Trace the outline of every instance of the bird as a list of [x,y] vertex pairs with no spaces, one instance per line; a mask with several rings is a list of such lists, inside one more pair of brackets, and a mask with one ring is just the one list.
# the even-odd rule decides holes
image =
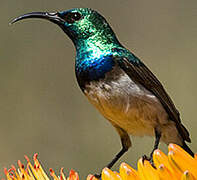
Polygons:
[[75,72],[78,84],[83,93],[88,99],[91,104],[109,121],[116,130],[120,137],[122,148],[106,166],[110,169],[119,159],[132,146],[130,136],[151,136],[155,137],[154,146],[150,156],[151,157],[143,156],[152,162],[154,149],[155,151],[158,147],[161,140],[164,144],[174,143],[179,145],[193,157],[195,155],[185,142],[191,142],[188,131],[181,122],[180,114],[172,100],[161,83],[157,78],[141,60],[137,56],[122,45],[109,24],[103,16],[95,10],[88,8],[76,8],[65,11],[49,12],[37,12],[27,13],[18,17],[11,21],[11,24],[24,19],[31,18],[39,18],[47,20],[59,26],[73,42],[76,50],[75,65]]

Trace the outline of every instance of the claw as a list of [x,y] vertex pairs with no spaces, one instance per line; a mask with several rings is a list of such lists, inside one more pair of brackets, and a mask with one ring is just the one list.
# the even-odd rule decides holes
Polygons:
[[145,155],[143,155],[142,158],[143,165],[145,160],[149,161],[152,166],[152,167],[156,169],[155,164],[154,166],[153,158],[151,157],[149,157]]
[[101,174],[95,174],[94,177],[100,180],[101,180]]
[[143,164],[145,160],[150,161],[152,159],[150,158],[146,155],[144,155],[143,154],[142,159]]

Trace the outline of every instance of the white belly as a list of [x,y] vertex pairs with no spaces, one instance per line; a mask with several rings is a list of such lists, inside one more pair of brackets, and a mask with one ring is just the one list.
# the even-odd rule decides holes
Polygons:
[[[176,129],[173,122],[168,120],[168,116],[161,104],[158,100],[151,92],[147,90],[142,86],[134,82],[129,78],[127,74],[122,71],[119,67],[115,67],[113,71],[106,74],[105,78],[99,81],[94,81],[87,85],[84,92],[87,97],[91,103],[95,106],[106,119],[122,128],[130,134],[135,135],[141,136],[146,135],[154,135],[154,128],[157,127],[161,128],[161,131],[163,131],[163,135],[162,139],[167,142],[166,138],[170,138],[164,136],[169,136],[170,132],[167,132],[169,128],[169,125],[173,126],[173,131],[176,131]],[[175,137],[170,142],[177,141]],[[177,136],[178,133],[174,132]]]

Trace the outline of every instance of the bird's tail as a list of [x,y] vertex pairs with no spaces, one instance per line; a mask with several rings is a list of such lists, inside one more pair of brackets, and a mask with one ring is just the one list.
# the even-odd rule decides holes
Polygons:
[[188,153],[193,157],[194,157],[194,153],[192,151],[187,145],[184,141],[183,144],[181,147]]

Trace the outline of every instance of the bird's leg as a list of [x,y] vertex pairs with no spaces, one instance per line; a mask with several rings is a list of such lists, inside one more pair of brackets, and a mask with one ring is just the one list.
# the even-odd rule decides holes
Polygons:
[[115,127],[119,134],[121,139],[122,147],[122,148],[119,153],[116,154],[116,155],[112,160],[107,166],[109,169],[113,166],[124,153],[128,151],[129,147],[131,147],[131,142],[129,136],[126,131],[119,127]]
[[[114,126],[119,134],[121,139],[122,147],[122,148],[119,153],[116,154],[116,155],[112,160],[106,167],[108,167],[110,169],[119,159],[124,153],[128,151],[129,147],[131,147],[131,143],[128,133],[124,130],[118,126],[114,125]],[[98,175],[98,174],[93,175],[97,178],[100,178],[101,176],[101,174]]]
[[156,128],[154,129],[155,133],[155,140],[154,147],[151,153],[150,154],[150,158],[149,158],[145,155],[142,157],[144,162],[144,160],[149,160],[150,164],[151,163],[153,167],[155,167],[153,161],[153,154],[156,149],[158,149],[158,147],[160,140],[161,136],[161,132]]
[[161,136],[161,132],[159,132],[155,127],[155,142],[154,147],[150,155],[151,160],[152,159],[154,151],[157,149],[158,149],[158,147],[160,140]]

